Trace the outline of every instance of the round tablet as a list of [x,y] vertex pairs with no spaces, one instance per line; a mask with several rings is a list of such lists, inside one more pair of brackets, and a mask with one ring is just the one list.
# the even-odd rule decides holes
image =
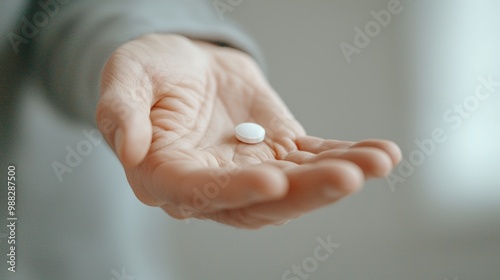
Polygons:
[[255,123],[252,123],[248,122],[246,123],[242,123],[237,126],[236,125],[235,132],[236,138],[242,142],[250,144],[256,144],[262,142],[265,138],[265,129],[261,126]]

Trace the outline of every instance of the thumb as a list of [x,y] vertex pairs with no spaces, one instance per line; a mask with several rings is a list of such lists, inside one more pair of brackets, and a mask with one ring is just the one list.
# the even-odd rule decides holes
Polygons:
[[[97,123],[99,128],[110,145],[125,168],[136,166],[144,159],[148,152],[151,144],[152,136],[152,127],[149,115],[151,106],[152,94],[143,89],[133,89],[133,87],[123,83],[114,83],[111,85],[102,83],[101,88],[101,96],[97,108],[96,117]],[[107,80],[106,83],[111,83]]]

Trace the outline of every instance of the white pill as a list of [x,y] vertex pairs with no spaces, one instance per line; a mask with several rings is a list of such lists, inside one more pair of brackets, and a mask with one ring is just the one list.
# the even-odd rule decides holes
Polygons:
[[236,138],[242,142],[250,144],[256,144],[262,142],[265,138],[265,129],[261,126],[255,123],[252,123],[248,122],[246,123],[242,123],[237,126],[236,125],[235,132]]

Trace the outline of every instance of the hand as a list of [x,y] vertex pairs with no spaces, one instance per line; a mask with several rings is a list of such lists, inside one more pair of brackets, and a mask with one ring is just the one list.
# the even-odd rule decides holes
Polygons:
[[[107,63],[102,74],[101,95],[97,110],[97,121],[100,129],[122,163],[129,182],[136,196],[145,204],[162,207],[172,217],[182,219],[192,217],[212,220],[237,227],[256,228],[271,224],[280,224],[315,209],[332,203],[359,189],[367,178],[386,176],[401,159],[401,151],[391,141],[369,140],[356,143],[323,139],[307,136],[300,124],[294,120],[283,102],[270,86],[252,58],[238,50],[167,34],[145,36],[124,45],[115,51]],[[234,136],[235,125],[248,121],[258,123],[267,130],[265,142],[253,145],[241,143]]]

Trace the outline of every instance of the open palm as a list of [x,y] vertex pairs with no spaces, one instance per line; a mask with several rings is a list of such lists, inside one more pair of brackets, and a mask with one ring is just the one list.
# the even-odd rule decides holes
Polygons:
[[[391,142],[379,140],[369,140],[358,143],[328,140],[307,136],[301,125],[295,121],[283,102],[269,85],[252,59],[241,51],[174,35],[149,35],[128,43],[116,51],[109,60],[102,74],[101,95],[97,113],[99,127],[123,164],[130,184],[138,198],[144,203],[161,207],[172,217],[210,219],[237,227],[256,228],[270,224],[279,224],[312,210],[331,203],[359,189],[366,178],[386,175],[401,158],[399,148]],[[234,136],[234,126],[247,121],[258,123],[266,129],[266,139],[261,143],[252,145],[239,142]]]

